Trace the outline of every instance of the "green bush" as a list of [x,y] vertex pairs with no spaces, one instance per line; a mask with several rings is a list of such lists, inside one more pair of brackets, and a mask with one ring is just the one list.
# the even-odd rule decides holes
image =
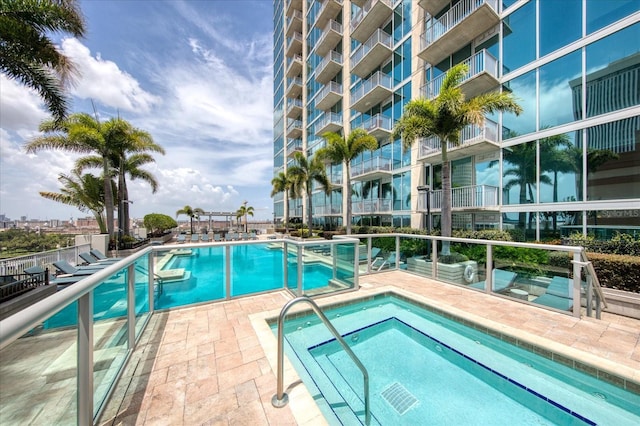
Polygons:
[[628,255],[635,256],[640,256],[640,236],[635,237],[629,234],[617,232],[611,239],[606,241],[598,240],[592,235],[584,236],[579,233],[575,233],[563,241],[565,245],[578,246],[582,246],[589,252],[608,254]]
[[143,221],[145,228],[150,231],[150,235],[155,235],[160,236],[167,230],[174,228],[178,226],[177,222],[171,217],[167,215],[158,213],[152,213],[144,216]]
[[640,293],[640,257],[636,256],[593,253],[589,253],[588,256],[593,265],[600,283],[604,287],[638,293]]

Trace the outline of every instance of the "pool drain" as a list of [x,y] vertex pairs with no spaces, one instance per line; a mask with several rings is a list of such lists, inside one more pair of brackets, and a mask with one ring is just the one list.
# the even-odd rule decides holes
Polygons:
[[386,402],[400,415],[404,414],[415,405],[418,401],[404,386],[397,382],[395,382],[380,393],[381,395]]

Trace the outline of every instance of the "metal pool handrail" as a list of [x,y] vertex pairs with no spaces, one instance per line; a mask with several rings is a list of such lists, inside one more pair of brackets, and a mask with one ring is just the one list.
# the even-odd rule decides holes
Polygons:
[[298,303],[307,302],[319,318],[324,324],[361,371],[363,375],[364,384],[365,406],[365,424],[369,426],[371,417],[370,410],[369,385],[369,376],[367,370],[339,333],[324,314],[316,303],[310,298],[306,296],[301,296],[287,302],[282,309],[279,315],[278,322],[278,342],[277,353],[278,357],[277,364],[277,392],[272,399],[272,405],[277,408],[284,407],[288,402],[288,397],[283,388],[284,371],[283,367],[284,361],[284,325],[285,317],[289,309]]

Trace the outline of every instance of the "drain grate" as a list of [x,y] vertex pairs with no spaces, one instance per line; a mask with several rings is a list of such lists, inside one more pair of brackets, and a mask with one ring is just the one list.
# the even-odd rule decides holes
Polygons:
[[397,411],[399,415],[403,415],[419,401],[400,383],[396,382],[391,385],[381,392],[381,395],[389,405]]

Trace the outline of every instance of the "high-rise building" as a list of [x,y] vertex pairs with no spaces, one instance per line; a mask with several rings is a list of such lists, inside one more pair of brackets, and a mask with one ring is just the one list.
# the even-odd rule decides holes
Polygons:
[[[441,143],[436,137],[417,141],[411,151],[403,151],[400,140],[390,140],[391,131],[409,99],[438,96],[444,75],[454,65],[464,61],[470,68],[460,88],[468,98],[490,91],[511,91],[525,111],[520,115],[497,113],[487,117],[483,128],[472,126],[464,130],[458,145],[450,145],[453,217],[453,228],[479,229],[483,228],[520,229],[528,239],[541,239],[573,231],[607,233],[617,228],[640,232],[640,1],[631,0],[274,0],[274,177],[293,165],[293,153],[301,152],[310,157],[325,143],[321,135],[330,130],[347,136],[352,129],[363,128],[379,140],[379,149],[362,155],[351,163],[353,220],[354,224],[424,227],[431,223],[438,227],[441,204]],[[332,184],[330,194],[317,187],[312,193],[313,224],[329,227],[345,224],[343,165],[327,165],[327,174]],[[303,217],[308,205],[304,197],[285,201],[283,192],[274,197],[274,214],[282,221],[286,204],[289,218]]]

